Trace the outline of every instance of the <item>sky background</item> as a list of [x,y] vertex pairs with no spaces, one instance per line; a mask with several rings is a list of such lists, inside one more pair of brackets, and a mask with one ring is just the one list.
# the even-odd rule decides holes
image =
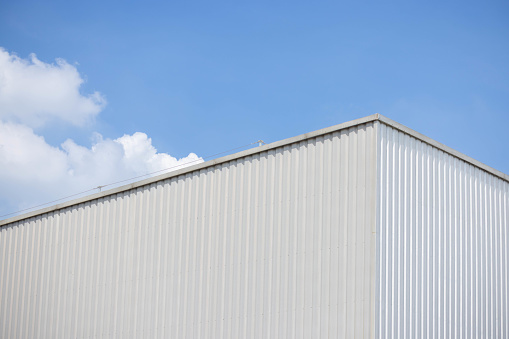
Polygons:
[[202,158],[262,139],[268,143],[376,113],[382,114],[507,174],[509,169],[509,4],[501,2],[357,4],[282,2],[258,2],[252,5],[234,2],[84,1],[0,1],[0,189],[0,219],[6,214],[101,185],[180,164],[200,162]]

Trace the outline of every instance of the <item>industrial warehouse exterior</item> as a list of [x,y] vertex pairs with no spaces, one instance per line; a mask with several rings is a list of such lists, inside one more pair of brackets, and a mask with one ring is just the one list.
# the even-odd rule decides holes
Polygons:
[[385,117],[375,115],[259,147],[0,222],[0,338],[404,338],[509,338],[509,177]]

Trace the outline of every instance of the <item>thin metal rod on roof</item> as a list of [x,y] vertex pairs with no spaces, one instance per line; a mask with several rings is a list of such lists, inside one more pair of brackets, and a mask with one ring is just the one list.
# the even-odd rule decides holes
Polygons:
[[98,190],[102,193],[102,188],[119,184],[125,182],[127,182],[144,177],[167,171],[175,170],[180,167],[181,168],[184,166],[203,161],[205,159],[216,157],[223,154],[232,152],[253,145],[257,143],[260,145],[265,144],[261,139],[257,141],[241,146],[227,150],[214,154],[202,157],[198,159],[187,162],[149,173],[114,182],[99,186],[74,194],[51,201],[41,204],[2,215],[0,217],[1,218],[15,214],[32,210],[45,206],[80,195],[87,193],[91,191]]

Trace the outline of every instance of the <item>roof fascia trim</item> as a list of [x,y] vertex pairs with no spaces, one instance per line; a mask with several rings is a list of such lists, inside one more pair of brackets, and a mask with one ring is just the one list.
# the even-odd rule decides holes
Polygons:
[[509,175],[506,174],[480,162],[480,161],[474,159],[441,143],[422,134],[405,126],[382,115],[378,115],[378,120],[383,123],[394,128],[415,138],[423,142],[441,150],[455,157],[481,169],[508,182],[509,182]]
[[2,220],[0,220],[0,226],[8,224],[35,216],[51,212],[89,201],[102,198],[171,178],[194,172],[255,154],[292,144],[305,140],[375,121],[379,121],[428,144],[481,169],[505,181],[509,182],[509,175],[503,173],[447,146],[380,114],[377,113],[372,115],[300,135],[253,148],[184,168],[125,185],[72,200]]
[[89,201],[120,193],[126,191],[151,184],[156,182],[183,175],[189,173],[199,171],[206,168],[211,167],[255,154],[295,143],[322,135],[378,120],[380,116],[379,114],[374,114],[369,116],[336,125],[300,135],[253,148],[218,158],[170,172],[139,181],[124,185],[111,189],[71,200],[65,202],[29,212],[0,221],[0,226],[26,219],[39,215],[70,207],[76,205]]

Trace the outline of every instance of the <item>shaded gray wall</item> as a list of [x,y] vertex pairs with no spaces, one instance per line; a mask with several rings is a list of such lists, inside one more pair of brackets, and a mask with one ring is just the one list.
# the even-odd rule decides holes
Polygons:
[[122,192],[10,223],[0,228],[0,338],[163,337],[168,338],[332,338],[373,337],[375,328],[375,234],[377,120],[289,144]]

